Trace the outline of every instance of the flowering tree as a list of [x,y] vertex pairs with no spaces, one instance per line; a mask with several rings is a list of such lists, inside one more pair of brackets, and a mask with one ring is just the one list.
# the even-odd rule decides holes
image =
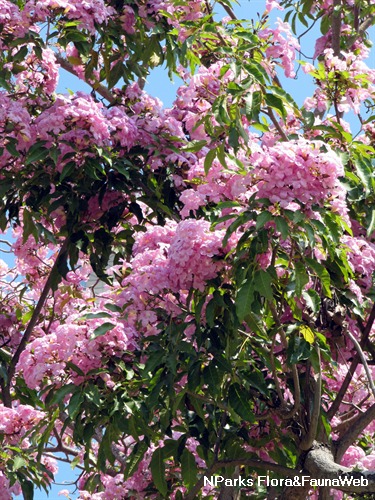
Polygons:
[[[73,0],[0,0],[0,163],[0,226],[3,233],[12,232],[13,269],[0,259],[0,497],[5,500],[19,493],[32,500],[35,488],[50,489],[60,460],[71,463],[80,473],[77,483],[79,499],[202,498],[236,499],[241,495],[279,499],[340,498],[375,493],[375,350],[373,346],[375,311],[375,180],[371,161],[375,151],[375,71],[366,64],[370,43],[366,32],[375,22],[375,3],[371,0],[300,0],[266,1],[265,12],[253,21],[238,21],[230,1],[212,2],[196,0],[135,1]],[[170,110],[142,89],[148,74],[160,64],[183,80]],[[300,108],[282,86],[301,66],[316,87]],[[92,93],[56,94],[60,68],[78,76],[91,87]],[[296,61],[304,33],[316,25],[321,30],[311,62]],[[268,475],[285,480],[277,485],[256,479]],[[272,8],[281,11],[275,26],[268,19]],[[223,20],[214,14],[218,3],[228,14]],[[353,133],[345,118],[351,112]],[[304,482],[301,476],[310,476],[315,482]],[[323,486],[333,480],[334,490]],[[244,485],[241,477],[254,478]]]

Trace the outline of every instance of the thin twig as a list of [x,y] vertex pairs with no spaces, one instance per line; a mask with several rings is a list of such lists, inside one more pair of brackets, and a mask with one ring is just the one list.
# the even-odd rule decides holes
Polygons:
[[341,0],[333,0],[333,11],[331,19],[332,19],[331,31],[332,33],[332,45],[333,51],[335,56],[339,57],[340,55],[341,28],[341,10],[340,8],[341,4]]
[[271,120],[273,124],[279,133],[279,134],[283,140],[283,141],[287,142],[289,140],[287,136],[280,126],[271,108],[269,107],[267,107],[267,111],[266,113],[269,117]]
[[[292,364],[291,367],[292,374],[294,387],[294,405],[291,411],[286,414],[284,413],[279,415],[284,419],[289,419],[293,417],[299,409],[301,404],[300,393],[300,387],[298,373],[297,369],[295,364]],[[274,320],[279,327],[279,331],[285,350],[287,347],[287,340],[286,335],[280,321],[276,310],[273,304],[269,301],[268,303]]]
[[357,352],[359,356],[365,370],[369,385],[371,389],[372,393],[375,399],[375,387],[367,362],[362,349],[360,345],[353,335],[347,330],[345,333],[350,339],[354,345]]
[[[353,360],[346,376],[334,401],[329,409],[327,413],[327,418],[332,419],[337,412],[345,395],[360,360],[358,353],[357,353]],[[375,302],[374,302],[367,322],[365,327],[363,328],[360,321],[360,327],[362,331],[362,337],[360,345],[363,348],[367,342],[370,333],[375,320]]]

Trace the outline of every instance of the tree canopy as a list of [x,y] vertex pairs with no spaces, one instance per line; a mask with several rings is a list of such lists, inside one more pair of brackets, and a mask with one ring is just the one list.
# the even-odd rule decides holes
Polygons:
[[[15,254],[14,267],[0,259],[0,497],[7,500],[21,493],[26,500],[37,498],[37,488],[48,491],[55,479],[59,461],[70,463],[80,475],[75,487],[80,500],[239,498],[310,499],[372,498],[375,493],[375,290],[374,286],[375,256],[375,69],[369,67],[370,41],[368,31],[375,23],[374,0],[266,0],[263,11],[249,20],[237,19],[235,2],[188,0],[0,0],[0,225],[2,250]],[[148,76],[158,65],[182,81],[170,109],[143,89]],[[283,83],[297,77],[303,71],[315,87],[300,106]],[[64,95],[56,91],[61,68],[85,81],[92,92],[72,91]],[[317,28],[321,29],[310,59],[300,47],[306,36]],[[264,476],[285,481],[266,483]]]

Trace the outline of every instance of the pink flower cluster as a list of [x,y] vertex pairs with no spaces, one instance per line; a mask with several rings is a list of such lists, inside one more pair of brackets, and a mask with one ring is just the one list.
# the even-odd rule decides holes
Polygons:
[[28,0],[22,13],[25,20],[30,19],[34,22],[44,22],[47,18],[51,16],[51,12],[62,13],[68,20],[76,20],[80,22],[79,28],[88,30],[91,34],[95,32],[95,23],[100,24],[106,24],[115,11],[113,7],[109,6],[102,0]]
[[208,280],[215,278],[224,266],[220,259],[225,255],[222,245],[224,231],[211,231],[209,222],[203,220],[190,219],[177,223],[170,223],[163,227],[157,226],[148,226],[147,232],[138,234],[134,248],[134,257],[126,268],[126,276],[123,280],[118,291],[112,298],[120,305],[127,304],[127,321],[136,328],[139,333],[144,335],[157,334],[156,326],[158,318],[156,310],[160,307],[173,316],[180,314],[181,310],[177,302],[176,293],[182,301],[187,292],[191,287],[203,291]]
[[229,81],[233,79],[233,74],[230,69],[222,76],[219,74],[225,62],[219,61],[207,67],[200,66],[197,73],[191,76],[187,86],[181,86],[177,92],[177,97],[172,110],[173,115],[176,119],[184,124],[191,138],[196,140],[209,139],[203,124],[198,125],[199,120],[205,116],[211,109],[213,103],[223,89],[225,84]]
[[0,405],[0,433],[5,435],[10,442],[19,442],[24,435],[31,429],[36,426],[39,422],[45,418],[45,414],[28,405],[19,404],[17,407],[9,408]]
[[[354,113],[359,114],[361,105],[365,100],[372,97],[375,91],[375,70],[371,69],[363,62],[363,58],[368,54],[356,49],[355,52],[341,53],[339,57],[334,55],[333,49],[328,48],[323,51],[324,57],[324,68],[326,75],[323,79],[312,65],[306,65],[305,72],[310,73],[312,76],[319,77],[319,86],[315,91],[313,97],[306,99],[304,104],[306,109],[312,109],[316,107],[319,111],[325,111],[329,103],[337,101],[338,111],[345,112],[354,111]],[[340,92],[340,85],[345,91]]]
[[[29,23],[25,23],[22,17],[21,12],[17,5],[8,0],[0,0],[0,21],[1,31],[5,34],[11,34],[15,36],[15,38],[24,36],[24,35],[28,28]],[[0,38],[0,49],[5,49],[7,48],[2,40]]]
[[375,270],[375,245],[367,240],[363,237],[353,237],[348,235],[344,235],[341,240],[344,245],[349,249],[348,255],[348,259],[356,276],[356,283],[365,291],[369,290],[373,284],[372,277]]
[[[0,129],[6,133],[1,136],[0,146],[4,147],[7,142],[4,138],[5,134],[7,137],[15,139],[18,149],[21,150],[28,147],[33,137],[30,125],[31,121],[31,116],[21,100],[11,99],[9,95],[4,91],[0,91]],[[11,156],[5,148],[1,160],[0,165],[4,166],[8,163]]]
[[18,86],[21,92],[25,92],[32,88],[42,88],[47,95],[53,94],[56,90],[59,78],[59,64],[57,64],[54,52],[51,49],[47,48],[42,50],[42,58],[38,59],[32,52],[25,60],[27,69],[18,73],[16,80]]
[[[69,317],[70,321],[64,324],[54,323],[51,327],[51,333],[33,339],[22,353],[18,365],[18,369],[22,374],[28,386],[33,389],[38,388],[45,377],[57,383],[64,383],[66,378],[66,362],[70,361],[77,366],[85,373],[100,366],[103,356],[121,355],[126,351],[133,351],[137,346],[136,340],[138,335],[132,326],[118,320],[114,317],[109,319],[86,319],[84,324],[76,317]],[[94,339],[91,339],[92,333],[104,323],[108,323],[114,326],[110,330]],[[80,379],[73,375],[75,383],[80,383]]]
[[278,19],[275,29],[267,28],[258,32],[260,38],[268,41],[272,44],[266,49],[266,55],[269,59],[274,60],[280,59],[282,68],[283,68],[286,77],[293,78],[295,75],[294,67],[295,55],[296,50],[300,48],[298,41],[292,34],[291,29],[289,24]]
[[347,450],[341,461],[341,465],[352,468],[355,467],[359,467],[360,469],[375,470],[375,450],[366,455],[363,449],[357,446],[351,445]]
[[294,202],[300,202],[304,207],[308,208],[317,203],[321,204],[330,197],[344,197],[345,193],[338,183],[338,178],[344,174],[343,166],[339,157],[332,150],[322,151],[322,142],[312,142],[302,139],[285,143],[280,143],[252,154],[251,159],[254,166],[253,177],[258,189],[258,197],[267,198],[273,203],[280,203],[281,207],[297,210],[301,207]]
[[210,222],[204,221],[199,221],[192,219],[188,219],[178,224],[174,237],[171,242],[168,253],[169,263],[169,278],[171,283],[170,287],[172,291],[188,290],[192,287],[203,291],[207,280],[214,278],[222,267],[222,263],[214,259],[225,256],[222,246],[224,231],[210,231]]

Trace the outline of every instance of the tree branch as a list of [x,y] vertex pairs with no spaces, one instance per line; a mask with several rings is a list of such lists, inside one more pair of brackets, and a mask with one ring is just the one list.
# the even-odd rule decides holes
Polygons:
[[[299,378],[297,369],[295,364],[292,364],[291,367],[292,374],[294,387],[294,405],[291,411],[287,413],[280,414],[281,418],[285,419],[289,419],[293,417],[297,412],[300,408],[301,401],[300,388]],[[288,346],[286,335],[284,331],[276,310],[274,304],[268,301],[269,307],[271,311],[273,319],[278,326],[281,339],[285,349],[287,349],[287,344]]]
[[237,18],[235,14],[231,8],[225,4],[220,1],[217,2],[223,7],[223,8],[227,13],[232,20],[237,20]]
[[269,106],[266,113],[269,117],[274,125],[283,141],[286,142],[289,140],[287,136],[284,131],[283,131],[274,114],[271,108]]
[[366,358],[365,357],[362,349],[360,345],[353,335],[347,330],[345,333],[350,339],[354,345],[358,355],[359,355],[361,361],[365,370],[369,385],[370,385],[371,390],[374,397],[375,399],[375,387],[374,382],[373,382],[371,373],[370,373]]
[[348,38],[347,43],[348,50],[349,49],[351,49],[353,45],[366,31],[369,28],[375,23],[375,15],[371,15],[365,19],[359,26],[355,34]]
[[[327,418],[332,419],[335,415],[339,408],[345,395],[360,360],[359,354],[357,353],[353,360],[346,376],[334,401],[329,409],[327,413]],[[367,342],[369,335],[375,320],[375,303],[374,303],[371,310],[369,317],[367,321],[366,326],[362,331],[362,337],[360,345],[363,348]]]
[[317,434],[318,425],[321,407],[321,392],[322,384],[321,363],[320,349],[317,345],[319,369],[319,373],[314,375],[314,383],[315,381],[314,394],[313,409],[310,418],[308,434],[303,439],[299,446],[301,450],[309,450],[312,446]]
[[332,45],[333,51],[335,56],[340,57],[340,46],[341,24],[341,0],[334,0],[333,2],[332,25]]
[[[114,96],[108,89],[108,88],[98,82],[92,83],[85,81],[94,90],[111,104],[115,104],[116,100]],[[59,54],[55,53],[55,56],[58,63],[63,69],[67,71],[73,75],[78,77],[73,64],[70,63],[64,58]]]
[[[335,462],[332,454],[328,447],[315,443],[314,447],[307,455],[304,466],[311,478],[320,479],[340,480],[340,486],[335,486],[335,489],[350,493],[375,493],[375,471],[354,471],[351,469],[340,465]],[[356,486],[349,484],[350,478],[355,479],[363,479],[368,481],[368,485]],[[343,478],[347,478],[346,484],[342,484]]]
[[[310,486],[309,481],[313,479],[317,481],[321,481],[321,485],[329,487],[333,480],[337,480],[335,486],[331,486],[335,489],[350,493],[375,493],[375,471],[354,471],[351,469],[340,465],[335,462],[332,453],[329,448],[324,445],[315,442],[312,451],[311,449],[305,457],[303,474],[306,478],[306,482],[300,487],[293,486],[285,488],[283,492],[280,500],[306,500]],[[359,480],[360,485],[354,485],[353,480]]]
[[358,418],[342,436],[335,443],[335,459],[339,462],[348,448],[348,447],[352,445],[353,443],[363,431],[375,418],[375,404],[373,404],[368,410],[358,417]]

